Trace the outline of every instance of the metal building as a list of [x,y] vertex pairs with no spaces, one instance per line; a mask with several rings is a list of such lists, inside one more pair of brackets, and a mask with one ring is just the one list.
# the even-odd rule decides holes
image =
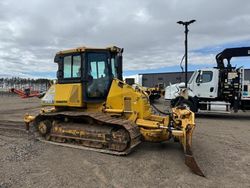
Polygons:
[[[176,83],[185,82],[185,73],[181,72],[167,72],[165,73],[150,73],[140,74],[138,75],[142,77],[142,86],[147,87],[153,87],[161,83],[165,84],[165,86],[167,86],[171,83],[172,84]],[[245,74],[244,72],[245,80],[250,80],[250,69],[245,69]],[[189,71],[188,74],[188,79],[190,78],[193,72],[194,71]]]
[[[161,83],[165,84],[165,86],[167,86],[171,83],[172,84],[182,82],[186,81],[185,80],[185,74],[181,72],[168,72],[164,73],[153,73],[139,74],[142,78],[142,86],[147,87],[153,87]],[[188,71],[188,79],[190,78],[193,72],[194,71],[190,71],[189,73]]]

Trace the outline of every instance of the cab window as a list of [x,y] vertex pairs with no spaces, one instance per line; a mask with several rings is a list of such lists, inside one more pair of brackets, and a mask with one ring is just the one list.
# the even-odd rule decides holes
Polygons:
[[213,72],[211,71],[203,71],[199,73],[196,79],[196,83],[206,83],[211,81],[213,77]]
[[63,69],[64,74],[64,78],[70,78],[71,76],[71,56],[67,56],[65,57],[64,58],[64,71]]
[[71,56],[65,56],[63,59],[63,77],[66,78],[77,78],[81,77],[81,56],[79,55],[73,55],[75,56],[69,55]]
[[73,56],[72,69],[72,77],[76,78],[77,77],[81,77],[81,59],[80,55],[76,55],[78,56]]
[[115,64],[115,60],[113,56],[111,59],[111,66],[112,72],[112,76],[116,78],[118,77],[117,72],[118,72],[116,67]]
[[94,78],[92,79],[97,79],[105,76],[104,71],[105,73],[105,61],[94,61],[90,62],[90,75]]
[[88,81],[87,97],[90,98],[103,98],[107,95],[109,86],[110,86],[112,79],[110,75],[109,68],[108,58],[106,53],[88,53],[88,71],[87,75]]

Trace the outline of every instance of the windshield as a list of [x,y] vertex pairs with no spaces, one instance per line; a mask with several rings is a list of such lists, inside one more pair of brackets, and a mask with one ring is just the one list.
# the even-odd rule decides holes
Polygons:
[[188,82],[188,84],[191,84],[194,78],[197,73],[197,71],[195,71],[192,75]]

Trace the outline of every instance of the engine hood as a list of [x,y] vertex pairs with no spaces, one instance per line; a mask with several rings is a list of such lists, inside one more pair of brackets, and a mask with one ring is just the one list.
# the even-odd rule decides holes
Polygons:
[[[179,83],[178,83],[170,85],[165,88],[165,98],[166,100],[170,100],[175,98],[179,96],[180,96],[180,91],[183,89],[185,89],[185,83],[183,82]],[[192,97],[195,95],[193,93],[191,89],[190,91],[189,85],[188,83],[188,95]]]

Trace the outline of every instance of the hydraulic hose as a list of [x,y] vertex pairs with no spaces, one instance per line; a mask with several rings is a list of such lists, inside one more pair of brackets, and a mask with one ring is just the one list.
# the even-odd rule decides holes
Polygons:
[[150,100],[147,93],[144,91],[140,85],[136,84],[140,89],[141,93],[146,97],[149,103],[154,109],[155,110],[160,113],[162,114],[171,116],[172,114],[169,112],[164,112],[158,109]]

